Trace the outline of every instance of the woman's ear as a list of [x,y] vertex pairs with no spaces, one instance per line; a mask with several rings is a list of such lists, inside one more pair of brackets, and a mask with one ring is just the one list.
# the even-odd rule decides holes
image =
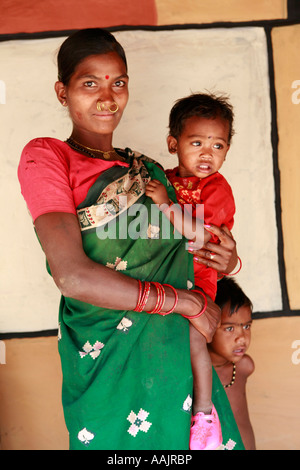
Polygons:
[[167,138],[167,142],[169,153],[173,154],[177,153],[177,142],[176,138],[170,135]]
[[59,101],[63,106],[67,106],[67,102],[65,85],[62,82],[58,81],[57,81],[54,86],[57,97]]

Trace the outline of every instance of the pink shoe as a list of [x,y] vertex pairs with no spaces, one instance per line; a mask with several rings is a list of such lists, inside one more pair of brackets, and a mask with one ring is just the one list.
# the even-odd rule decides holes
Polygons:
[[210,415],[204,414],[203,412],[199,412],[194,416],[192,416],[192,423],[190,435],[190,450],[214,450],[218,448],[222,443],[222,436],[221,427],[217,412],[213,405],[212,411]]

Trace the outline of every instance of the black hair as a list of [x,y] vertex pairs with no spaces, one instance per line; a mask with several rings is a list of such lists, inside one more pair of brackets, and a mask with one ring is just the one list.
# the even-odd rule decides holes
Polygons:
[[67,85],[78,64],[87,57],[91,55],[104,54],[111,52],[116,52],[122,59],[127,69],[127,62],[125,53],[123,48],[111,33],[101,28],[90,28],[77,31],[67,38],[62,44],[59,50],[57,58],[58,70],[58,79],[65,85]]
[[177,100],[171,110],[169,117],[169,134],[175,138],[179,137],[183,130],[185,122],[188,118],[195,116],[211,119],[219,117],[229,122],[229,129],[228,144],[229,144],[234,133],[233,124],[234,117],[233,108],[226,97],[222,95],[218,96],[211,93],[196,93],[181,99]]
[[246,306],[250,308],[252,313],[253,306],[250,300],[245,294],[241,288],[234,279],[226,276],[217,282],[217,293],[215,302],[222,310],[228,302],[230,306],[230,316],[243,306]]

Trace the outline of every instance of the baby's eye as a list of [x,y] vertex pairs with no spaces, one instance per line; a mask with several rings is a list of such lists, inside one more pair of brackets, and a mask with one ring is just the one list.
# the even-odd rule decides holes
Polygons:
[[215,145],[214,143],[214,148],[218,149],[222,149],[223,147],[223,145],[218,143],[216,143]]
[[192,145],[196,147],[200,146],[201,144],[201,142],[199,141],[194,141],[196,142],[192,142]]

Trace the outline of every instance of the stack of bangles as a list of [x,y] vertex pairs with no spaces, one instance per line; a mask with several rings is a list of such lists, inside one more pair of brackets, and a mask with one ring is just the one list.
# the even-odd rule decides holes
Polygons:
[[[134,310],[136,312],[140,312],[145,311],[145,307],[148,300],[150,294],[151,286],[153,286],[156,288],[157,296],[157,300],[153,310],[145,312],[151,314],[158,314],[164,316],[174,312],[178,303],[178,294],[175,288],[168,284],[161,284],[157,282],[152,282],[146,281],[143,283],[138,279],[139,287],[139,295],[137,304]],[[165,301],[165,286],[170,287],[173,291],[175,295],[175,299],[173,307],[169,311],[165,312],[162,311]],[[204,305],[200,312],[193,316],[189,316],[181,314],[184,318],[192,319],[200,317],[205,311],[207,306],[207,298],[201,291],[195,290],[193,291],[202,295],[204,299]]]

